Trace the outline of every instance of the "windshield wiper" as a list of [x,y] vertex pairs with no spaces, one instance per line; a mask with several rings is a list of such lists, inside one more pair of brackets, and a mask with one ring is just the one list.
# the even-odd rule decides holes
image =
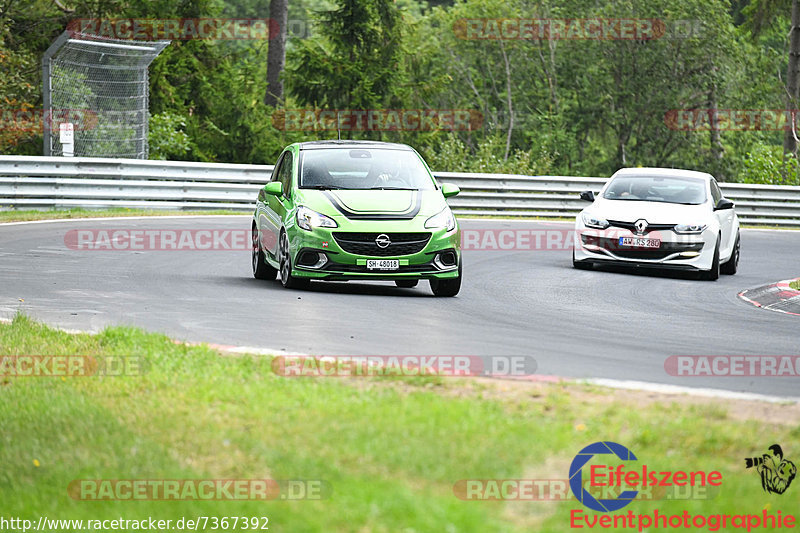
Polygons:
[[368,189],[369,190],[404,190],[415,191],[420,190],[416,188],[402,187],[373,187]]
[[327,185],[314,185],[312,186],[303,186],[299,187],[302,189],[325,190],[350,190],[352,189],[337,186]]

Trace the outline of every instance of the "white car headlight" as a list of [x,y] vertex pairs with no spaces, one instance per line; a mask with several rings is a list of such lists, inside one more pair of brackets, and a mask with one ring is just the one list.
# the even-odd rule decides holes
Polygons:
[[607,220],[584,213],[582,217],[583,222],[587,227],[599,229],[604,229],[608,228],[610,224]]
[[703,224],[679,224],[674,227],[674,232],[681,234],[697,234],[701,233],[706,229],[707,225]]
[[446,206],[442,211],[434,215],[427,219],[424,226],[428,229],[439,229],[444,228],[448,231],[454,230],[456,223],[455,218],[450,208]]
[[301,228],[310,231],[316,227],[335,228],[339,226],[332,218],[312,210],[304,206],[299,206],[296,213],[297,224]]

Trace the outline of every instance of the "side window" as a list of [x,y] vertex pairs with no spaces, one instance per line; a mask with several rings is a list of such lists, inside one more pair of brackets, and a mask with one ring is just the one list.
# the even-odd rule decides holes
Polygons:
[[278,181],[278,177],[281,169],[281,167],[286,155],[284,152],[279,158],[274,167],[269,181],[271,182]]
[[717,180],[712,179],[711,184],[711,192],[713,200],[714,206],[718,205],[719,201],[723,197],[720,189],[716,181]]
[[291,152],[286,152],[282,160],[281,166],[278,171],[278,179],[283,185],[284,196],[291,196],[291,185],[293,170],[293,157]]

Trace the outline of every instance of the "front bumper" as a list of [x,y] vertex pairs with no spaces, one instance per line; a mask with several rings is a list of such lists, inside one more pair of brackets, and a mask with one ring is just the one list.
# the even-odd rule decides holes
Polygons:
[[[453,231],[433,230],[410,226],[405,221],[404,225],[387,223],[376,232],[374,225],[357,225],[343,229],[314,228],[311,232],[296,227],[290,234],[293,270],[293,276],[303,278],[334,281],[355,280],[445,279],[456,278],[461,259],[460,242],[460,232],[457,226]],[[407,234],[412,232],[431,236],[417,253],[401,253],[408,251],[408,247],[398,246],[398,254],[387,253],[363,254],[347,252],[342,245],[353,247],[344,243],[343,234]],[[367,260],[385,260],[398,259],[400,267],[396,270],[367,270]]]
[[[611,264],[645,268],[653,268],[698,271],[711,269],[716,241],[716,234],[708,228],[703,233],[690,235],[676,233],[670,229],[654,231],[644,235],[637,235],[626,229],[613,227],[603,230],[588,228],[579,221],[576,225],[574,244],[575,261],[597,264]],[[656,239],[661,241],[659,248],[630,247],[620,245],[619,241],[621,237]]]

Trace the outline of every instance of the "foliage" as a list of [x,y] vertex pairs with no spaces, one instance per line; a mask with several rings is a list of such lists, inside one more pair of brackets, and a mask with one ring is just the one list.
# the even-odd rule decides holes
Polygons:
[[[671,129],[665,116],[672,109],[783,109],[790,0],[610,0],[600,3],[575,0],[455,0],[446,2],[415,0],[304,0],[291,3],[285,79],[287,109],[312,108],[472,110],[483,118],[479,127],[464,131],[349,132],[351,137],[410,143],[428,159],[434,169],[605,176],[622,166],[669,166],[707,170],[725,181],[792,179],[793,162],[782,163],[780,129],[711,132]],[[283,131],[272,118],[282,110],[264,106],[268,42],[255,40],[176,40],[150,65],[151,157],[249,163],[272,163],[284,145],[293,141],[333,137],[331,132]],[[267,18],[270,0],[192,0],[142,3],[129,0],[73,0],[66,5],[48,0],[0,0],[0,106],[4,109],[41,109],[41,54],[71,19],[86,17],[220,17]],[[457,26],[465,19],[512,18],[645,18],[663,20],[665,33],[656,39],[630,40],[464,39]],[[0,152],[33,154],[41,152],[40,129],[0,129]]]
[[183,116],[169,112],[165,112],[150,117],[148,134],[150,159],[163,160],[169,159],[176,160],[184,159],[191,147],[190,139],[184,130],[186,126],[186,120]]
[[795,158],[788,156],[784,158],[781,146],[756,145],[753,149],[745,155],[743,162],[743,170],[739,178],[744,183],[779,185],[800,185],[800,166]]

